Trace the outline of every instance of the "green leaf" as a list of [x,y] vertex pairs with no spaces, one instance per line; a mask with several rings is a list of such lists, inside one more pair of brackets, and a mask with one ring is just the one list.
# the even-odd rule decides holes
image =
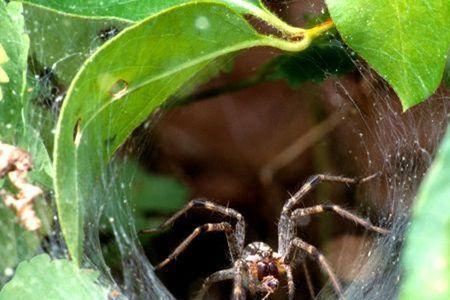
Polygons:
[[39,300],[43,299],[54,300],[83,300],[87,299],[94,300],[108,300],[108,290],[104,287],[100,286],[96,281],[99,275],[98,272],[85,269],[79,269],[76,264],[67,260],[63,259],[52,260],[46,253],[35,257],[28,261],[24,261],[19,265],[13,278],[0,292],[0,300],[22,299],[33,300]]
[[403,255],[403,264],[405,272],[405,276],[399,299],[406,300],[424,299],[431,300],[450,299],[450,200],[450,186],[447,181],[450,176],[450,130],[447,128],[447,133],[441,145],[437,156],[420,187],[416,201],[413,208],[412,223],[407,234],[405,249]]
[[[200,2],[192,0],[159,0],[131,1],[117,0],[102,2],[89,0],[73,1],[50,1],[33,0],[24,2],[27,29],[33,33],[31,41],[31,52],[37,66],[41,68],[50,68],[57,77],[60,84],[69,85],[75,74],[86,58],[105,42],[107,37],[112,36],[127,27],[144,18],[168,9],[179,7],[191,2]],[[269,24],[288,34],[298,34],[299,28],[292,27],[285,23],[267,9],[260,0],[216,0],[215,2],[222,3],[242,14],[251,14],[265,21]]]
[[193,2],[155,15],[122,31],[119,35],[109,41],[91,56],[72,82],[63,105],[58,122],[55,138],[54,160],[56,200],[61,227],[69,249],[73,259],[80,263],[83,239],[83,201],[90,201],[96,183],[105,172],[106,164],[112,155],[134,129],[146,119],[150,113],[217,58],[230,53],[255,46],[271,46],[290,51],[300,51],[309,45],[310,40],[295,42],[287,41],[259,34],[247,22],[244,18],[222,4]]
[[[27,139],[26,131],[31,128],[24,123],[23,113],[28,103],[28,99],[25,95],[27,63],[29,41],[24,29],[24,21],[22,15],[22,5],[14,1],[6,5],[4,1],[0,1],[0,43],[2,50],[0,50],[0,60],[4,71],[8,78],[8,82],[1,84],[4,98],[0,100],[0,140],[6,143],[23,146],[27,150],[31,144],[38,145],[40,140],[37,134]],[[0,198],[0,277],[0,285],[4,284],[6,274],[14,268],[22,260],[32,257],[39,248],[39,239],[36,233],[26,232],[16,221],[16,217],[12,211],[5,206]],[[38,162],[43,162],[46,158],[39,155]],[[46,165],[46,171],[50,170],[50,164],[48,159]],[[33,151],[33,156],[40,151]],[[46,183],[51,184],[50,179]]]
[[186,188],[172,178],[164,176],[151,174],[146,174],[142,172],[142,177],[136,179],[135,186],[132,197],[136,205],[136,208],[140,210],[149,212],[172,213],[181,207],[186,201],[188,197],[188,192]]
[[[109,190],[109,194],[108,201],[118,203],[122,202],[124,198],[129,199],[133,209],[133,216],[135,227],[139,229],[155,227],[161,223],[162,216],[172,214],[183,206],[189,198],[189,192],[186,186],[172,177],[155,174],[142,169],[136,162],[130,161],[125,162],[120,160],[115,162],[115,181],[121,184],[115,186],[116,191]],[[126,224],[130,224],[129,219],[124,219],[112,210],[121,208],[112,204],[103,216],[103,225],[105,225],[109,222],[109,218],[113,218],[115,223]],[[102,228],[108,228],[107,225]]]
[[128,162],[123,166],[124,170],[122,176],[121,182],[131,185],[131,197],[136,209],[147,213],[152,212],[157,212],[163,214],[171,213],[180,208],[188,199],[188,191],[186,187],[172,177],[154,174],[147,172],[141,168],[134,162]]
[[[29,40],[24,30],[24,22],[22,14],[22,4],[15,2],[11,2],[6,5],[2,0],[0,3],[0,44],[4,50],[2,51],[3,61],[1,67],[8,78],[8,82],[2,83],[1,86],[3,98],[0,102],[0,139],[4,142],[14,143],[16,140],[16,130],[21,128],[21,116],[20,112],[24,104],[24,97],[26,82],[27,58],[29,46]],[[6,62],[4,56],[8,58]]]
[[250,27],[244,19],[228,10],[223,6],[209,3],[194,3],[156,15],[125,30],[99,50],[87,63],[77,76],[70,88],[62,109],[55,138],[55,189],[60,223],[72,257],[79,262],[81,255],[83,235],[83,199],[88,199],[97,179],[109,158],[125,139],[154,109],[175,92],[186,82],[218,56],[259,44],[263,38]]
[[[139,21],[152,15],[163,11],[170,8],[192,2],[200,2],[193,0],[141,0],[137,1],[121,0],[111,0],[107,1],[89,0],[61,1],[59,0],[27,0],[26,2],[37,4],[63,12],[82,16],[101,17],[114,17],[131,21]],[[255,9],[264,7],[260,0],[218,0],[242,13],[248,13]]]
[[347,44],[352,48],[363,58],[391,85],[399,97],[405,110],[425,100],[436,90],[441,81],[446,61],[446,55],[450,46],[450,31],[448,27],[450,23],[450,2],[446,0],[370,0],[326,0],[332,18],[338,30]]
[[[28,37],[25,33],[25,22],[22,13],[22,4],[17,2],[11,2],[5,6],[4,2],[0,2],[0,43],[4,48],[1,54],[4,65],[4,69],[10,78],[9,82],[3,85],[4,93],[4,98],[0,103],[0,141],[21,147],[31,153],[35,164],[35,169],[33,173],[39,182],[49,187],[52,185],[51,178],[51,162],[48,154],[41,140],[37,124],[33,123],[31,116],[37,112],[31,106],[31,99],[25,91],[27,84],[26,76],[27,72],[27,59],[29,47],[29,41]],[[7,55],[8,61],[4,59]]]
[[[125,28],[146,17],[166,9],[193,1],[191,0],[169,0],[159,1],[151,0],[145,5],[137,1],[132,2],[120,0],[106,3],[95,1],[48,1],[24,1],[24,12],[27,30],[34,33],[31,37],[31,54],[41,68],[50,68],[57,77],[59,83],[69,85],[79,68],[89,55],[105,42],[109,35],[116,34]],[[247,1],[242,2],[256,5],[259,1]]]

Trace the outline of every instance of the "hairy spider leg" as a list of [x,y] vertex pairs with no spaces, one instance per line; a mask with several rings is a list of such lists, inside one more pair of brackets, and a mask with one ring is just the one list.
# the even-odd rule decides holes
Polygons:
[[321,182],[333,182],[349,184],[359,184],[364,183],[374,178],[380,174],[376,173],[361,179],[321,174],[314,175],[308,178],[305,184],[284,204],[278,224],[278,251],[281,255],[285,255],[289,246],[290,242],[296,235],[296,227],[291,218],[291,211],[299,204],[301,199],[316,186]]
[[304,251],[318,263],[322,269],[328,276],[337,295],[338,295],[339,299],[344,300],[341,286],[335,274],[331,268],[328,262],[322,253],[315,247],[307,243],[300,239],[301,238],[295,237],[291,242],[285,257],[285,264],[292,264],[295,256],[295,252],[299,249]]
[[205,279],[201,289],[196,296],[195,299],[201,300],[212,285],[215,283],[222,281],[234,279],[235,275],[235,271],[234,268],[228,268],[230,269],[226,269],[218,271],[209,276]]
[[367,229],[381,234],[385,234],[389,233],[389,230],[376,226],[375,226],[368,221],[351,212],[348,211],[337,205],[315,205],[315,206],[304,208],[299,208],[294,210],[291,215],[292,216],[292,220],[296,221],[301,217],[330,211],[336,213],[340,216],[344,218],[352,221],[357,224],[362,226]]
[[232,296],[231,300],[245,300],[246,298],[246,292],[244,289],[244,274],[246,271],[246,266],[245,262],[241,259],[238,259],[234,264],[234,268],[235,272],[233,288]]
[[168,257],[155,267],[155,269],[161,269],[176,258],[179,254],[186,250],[190,243],[197,237],[202,233],[213,232],[220,232],[220,231],[224,232],[232,238],[235,236],[231,234],[234,230],[230,224],[226,222],[222,222],[220,223],[210,223],[199,226],[182,242],[175,249]]
[[155,229],[150,229],[142,230],[141,233],[153,233],[161,231],[165,229],[171,225],[179,218],[188,212],[191,208],[199,208],[209,210],[217,213],[223,216],[232,218],[236,219],[236,222],[234,232],[226,232],[227,239],[231,256],[233,262],[241,256],[244,247],[245,239],[245,221],[242,215],[234,209],[222,206],[206,200],[204,199],[194,199],[188,203],[185,207],[180,210]]
[[290,300],[294,300],[295,292],[295,285],[293,275],[292,268],[290,265],[286,265],[285,268],[286,272],[286,276],[288,289],[288,299]]

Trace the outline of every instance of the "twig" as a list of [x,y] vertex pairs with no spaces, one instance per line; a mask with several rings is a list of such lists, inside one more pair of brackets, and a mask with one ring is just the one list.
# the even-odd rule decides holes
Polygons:
[[299,138],[292,144],[276,156],[261,168],[260,175],[260,179],[263,184],[268,184],[272,181],[273,177],[279,170],[288,165],[303,153],[307,149],[315,143],[326,134],[335,128],[340,123],[345,112],[340,111],[335,113],[328,118],[311,129]]

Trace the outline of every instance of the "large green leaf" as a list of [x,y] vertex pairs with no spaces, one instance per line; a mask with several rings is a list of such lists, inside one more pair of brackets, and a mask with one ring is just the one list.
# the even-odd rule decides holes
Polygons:
[[450,298],[450,200],[450,186],[448,182],[450,175],[450,132],[447,128],[447,133],[441,145],[437,156],[420,188],[414,207],[411,225],[407,236],[403,260],[405,276],[399,299],[409,300],[420,299],[436,300],[440,299],[445,300]]
[[53,300],[104,300],[108,299],[108,290],[104,287],[100,286],[96,281],[99,274],[93,270],[79,269],[75,263],[63,259],[53,260],[46,254],[42,254],[33,258],[29,261],[24,261],[19,265],[13,278],[0,292],[0,300],[24,299],[31,300],[40,300],[44,299]]
[[[55,145],[56,198],[61,226],[72,256],[76,260],[80,260],[83,236],[82,207],[83,198],[87,201],[96,181],[101,174],[103,165],[122,142],[158,105],[175,92],[187,81],[215,58],[223,54],[256,44],[260,37],[243,19],[227,10],[222,6],[207,4],[191,4],[152,17],[124,31],[108,43],[92,57],[77,76],[68,93],[59,119]],[[228,15],[226,21],[223,15]]]
[[[193,0],[170,0],[158,1],[150,0],[145,3],[136,1],[131,2],[120,0],[106,2],[90,1],[37,1],[24,1],[24,11],[27,29],[33,33],[31,40],[31,54],[41,69],[45,68],[51,68],[53,74],[57,76],[59,83],[69,85],[79,68],[89,55],[105,42],[107,38],[127,27],[144,18],[169,8],[191,2]],[[258,9],[260,5],[259,1],[232,1],[222,0],[222,2],[236,2],[235,7],[241,2],[241,11],[244,7]]]
[[[172,7],[192,2],[201,2],[196,0],[111,0],[107,1],[89,0],[74,0],[70,1],[50,0],[27,0],[26,2],[38,4],[47,7],[64,12],[79,15],[95,17],[114,17],[132,21],[138,21]],[[238,11],[244,13],[250,13],[252,10],[264,8],[260,0],[219,0],[219,1],[232,7]]]
[[[102,2],[90,0],[68,1],[51,1],[31,0],[24,2],[27,29],[33,33],[31,41],[31,52],[39,71],[44,68],[51,69],[52,73],[56,75],[60,84],[69,85],[83,61],[109,38],[124,28],[136,22],[159,12],[191,2],[202,2],[197,0],[157,0],[131,1],[117,0]],[[251,14],[265,21],[271,25],[288,34],[298,34],[301,29],[289,26],[269,11],[260,0],[215,0],[243,14]]]
[[431,95],[437,88],[441,81],[446,61],[446,55],[450,45],[450,33],[448,29],[450,22],[450,0],[370,0],[326,0],[331,16],[344,40],[351,47],[360,55],[393,87],[400,99],[405,110],[421,102]]
[[59,118],[55,140],[55,188],[60,224],[72,257],[80,263],[83,237],[83,201],[89,201],[95,186],[104,170],[105,164],[130,133],[157,107],[216,58],[233,52],[255,46],[274,46],[290,51],[301,50],[310,43],[290,42],[259,34],[249,25],[245,19],[222,4],[212,2],[208,3],[190,3],[155,15],[133,26],[126,29],[99,49],[87,62],[71,84]]

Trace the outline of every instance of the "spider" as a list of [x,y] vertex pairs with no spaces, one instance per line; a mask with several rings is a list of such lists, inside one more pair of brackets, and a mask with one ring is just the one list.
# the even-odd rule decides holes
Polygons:
[[388,234],[388,230],[374,225],[337,205],[319,205],[303,208],[298,208],[301,199],[319,183],[324,181],[351,184],[365,183],[379,174],[375,174],[361,179],[319,174],[310,177],[302,187],[284,203],[278,225],[278,251],[273,251],[271,247],[263,242],[253,242],[244,247],[245,237],[245,221],[242,215],[233,209],[219,205],[209,201],[201,199],[192,200],[183,208],[155,229],[146,229],[141,233],[152,233],[161,231],[168,227],[188,211],[193,208],[200,208],[212,211],[224,217],[235,219],[235,226],[228,222],[210,223],[197,227],[168,257],[154,268],[161,269],[174,260],[178,255],[184,251],[195,238],[204,233],[211,232],[224,232],[227,239],[232,264],[230,268],[218,271],[206,278],[201,289],[197,295],[197,299],[202,299],[212,284],[226,280],[234,280],[232,295],[232,300],[242,300],[246,298],[246,288],[252,295],[261,294],[265,300],[278,289],[283,275],[286,279],[288,288],[288,296],[290,300],[294,299],[294,289],[293,268],[296,263],[303,261],[306,255],[316,260],[323,271],[327,274],[338,297],[344,300],[341,286],[335,274],[323,254],[315,247],[296,236],[296,228],[300,217],[331,211],[368,229],[381,234]]

